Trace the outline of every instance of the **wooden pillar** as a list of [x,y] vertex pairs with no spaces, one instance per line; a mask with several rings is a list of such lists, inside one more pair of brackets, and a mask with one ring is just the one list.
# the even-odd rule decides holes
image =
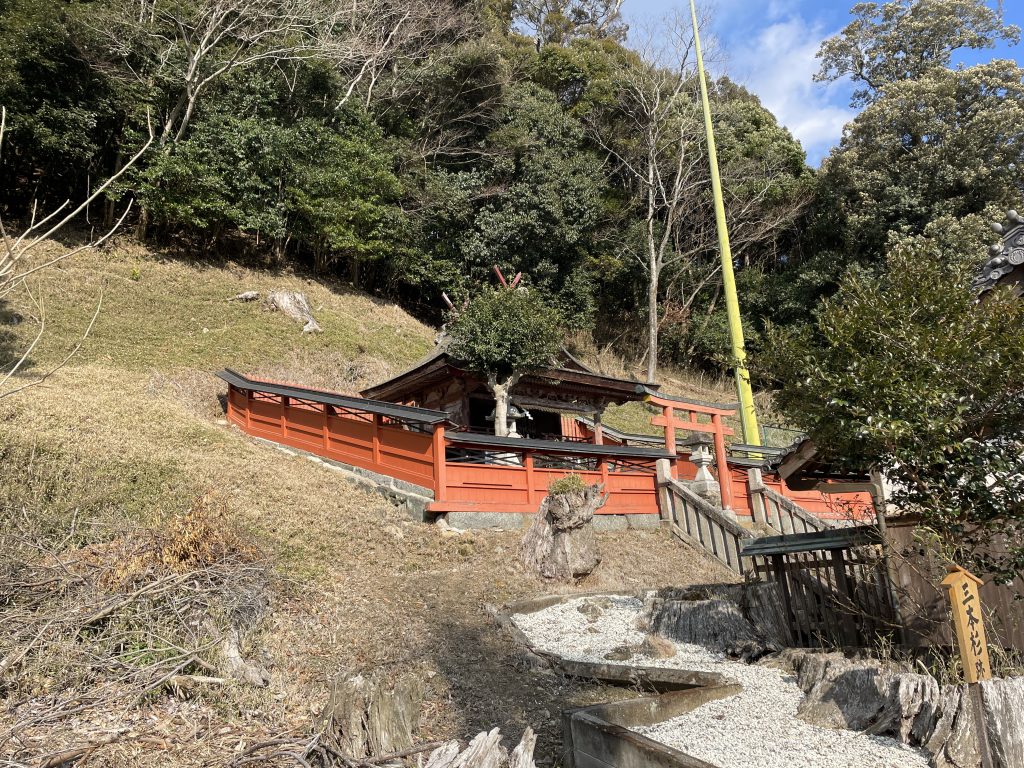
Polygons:
[[593,443],[597,445],[603,445],[603,428],[601,420],[601,412],[597,410],[594,414],[594,428]]
[[604,486],[606,491],[607,491],[609,476],[609,471],[607,457],[602,456],[598,458],[597,464],[597,468],[600,473],[601,482]]
[[732,478],[728,465],[725,440],[721,414],[716,413],[711,415],[714,429],[714,445],[716,457],[716,464],[718,471],[718,479],[720,487],[723,508],[733,509]]
[[656,460],[656,474],[655,478],[660,516],[661,521],[674,522],[671,491],[669,484],[675,476],[675,460],[665,458]]
[[245,390],[244,394],[246,399],[245,410],[245,422],[246,428],[248,431],[251,427],[251,393],[249,390]]
[[286,396],[281,396],[281,432],[284,437],[288,437],[288,431],[287,427],[288,417],[287,413],[289,408],[290,398]]
[[856,608],[856,596],[847,576],[844,554],[842,549],[834,549],[829,551],[831,558],[835,581],[841,601],[837,607],[840,613],[845,642],[852,647],[860,643],[853,613]]
[[372,462],[375,466],[375,468],[381,464],[381,451],[380,447],[382,422],[380,414],[373,414],[372,447]]
[[533,454],[529,451],[524,451],[524,465],[526,477],[528,504],[532,507],[539,504],[535,480]]
[[329,434],[330,418],[333,408],[331,405],[325,403],[322,408],[323,414],[322,437],[325,454],[330,450],[330,438]]
[[751,506],[751,512],[753,521],[759,523],[767,523],[767,511],[764,496],[764,487],[760,468],[750,468],[747,470],[748,482],[748,488]]
[[446,441],[444,424],[434,426],[432,446],[433,460],[435,501],[443,501],[446,496]]
[[667,451],[673,454],[677,453],[676,447],[674,413],[674,409],[670,404],[663,407],[663,415],[666,422],[665,428],[665,447]]

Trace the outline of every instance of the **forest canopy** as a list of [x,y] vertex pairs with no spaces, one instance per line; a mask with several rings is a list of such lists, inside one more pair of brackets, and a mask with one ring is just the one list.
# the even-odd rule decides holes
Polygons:
[[[722,370],[730,367],[716,237],[688,19],[667,18],[657,39],[627,29],[619,3],[596,0],[463,3],[459,0],[182,0],[0,0],[0,102],[8,111],[0,212],[10,222],[84,196],[140,148],[152,127],[154,143],[91,216],[108,224],[131,198],[135,236],[200,257],[247,259],[335,276],[363,290],[394,298],[428,321],[442,319],[442,291],[458,302],[489,284],[494,265],[524,281],[559,311],[569,329],[638,363],[651,358],[648,338],[657,337],[654,361]],[[850,269],[884,274],[889,237],[919,235],[936,217],[977,215],[1017,205],[1022,194],[1023,71],[1009,59],[953,68],[955,50],[1019,40],[1019,32],[981,0],[898,0],[856,5],[850,25],[822,46],[820,79],[852,78],[859,112],[819,171],[808,167],[801,146],[755,96],[719,72],[710,86],[738,279],[750,346],[757,351],[766,326],[803,326]]]

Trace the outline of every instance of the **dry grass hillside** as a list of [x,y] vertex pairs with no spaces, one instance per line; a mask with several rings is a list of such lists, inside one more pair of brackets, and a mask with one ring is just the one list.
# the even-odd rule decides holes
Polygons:
[[[508,640],[498,632],[482,607],[551,590],[522,571],[516,554],[520,533],[492,531],[446,536],[435,527],[409,522],[379,496],[356,489],[324,467],[255,442],[225,424],[218,397],[224,390],[210,372],[225,366],[340,390],[355,390],[420,357],[432,344],[433,331],[388,303],[293,275],[258,272],[233,264],[197,264],[124,244],[42,273],[32,288],[47,306],[47,334],[31,356],[34,370],[46,370],[76,345],[102,294],[102,308],[93,332],[77,355],[41,385],[0,401],[0,503],[0,763],[38,766],[63,750],[80,749],[78,766],[222,766],[260,740],[313,733],[334,677],[360,672],[391,676],[411,669],[426,682],[420,737],[464,737],[493,725],[514,737],[529,724],[540,731],[542,755],[557,745],[559,710],[608,693],[522,669]],[[683,584],[728,578],[714,564],[655,530],[600,535],[604,561],[595,575],[572,588],[580,590]],[[257,305],[225,301],[241,291],[283,287],[306,290],[325,333],[303,337],[297,324]],[[20,350],[32,334],[31,324],[12,322],[27,305],[4,306],[3,345]],[[230,638],[246,666],[265,686],[240,683],[222,674]]]

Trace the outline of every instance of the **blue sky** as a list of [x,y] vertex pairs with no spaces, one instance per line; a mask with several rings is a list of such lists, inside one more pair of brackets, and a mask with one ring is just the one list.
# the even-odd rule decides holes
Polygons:
[[[713,29],[721,49],[723,66],[730,77],[758,95],[762,101],[803,144],[810,164],[817,166],[839,140],[843,126],[855,113],[849,106],[850,87],[848,83],[818,84],[811,79],[819,67],[815,56],[821,41],[842,29],[850,21],[849,10],[856,0],[707,0],[714,14]],[[688,0],[624,0],[623,13],[630,24],[641,24],[674,8],[688,9]],[[965,51],[958,60],[968,64],[997,57],[1024,59],[1023,44],[1012,48],[1002,45],[995,50]],[[1024,0],[1004,0],[1005,19],[1024,28]]]

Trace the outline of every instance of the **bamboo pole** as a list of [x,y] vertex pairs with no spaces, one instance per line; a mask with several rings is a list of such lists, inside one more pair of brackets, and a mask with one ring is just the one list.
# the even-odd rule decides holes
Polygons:
[[762,445],[746,360],[745,344],[737,294],[731,250],[725,213],[723,196],[707,86],[698,29],[695,0],[690,0],[692,24],[708,149],[711,178],[723,276],[723,283],[739,401],[744,442],[750,445]]

